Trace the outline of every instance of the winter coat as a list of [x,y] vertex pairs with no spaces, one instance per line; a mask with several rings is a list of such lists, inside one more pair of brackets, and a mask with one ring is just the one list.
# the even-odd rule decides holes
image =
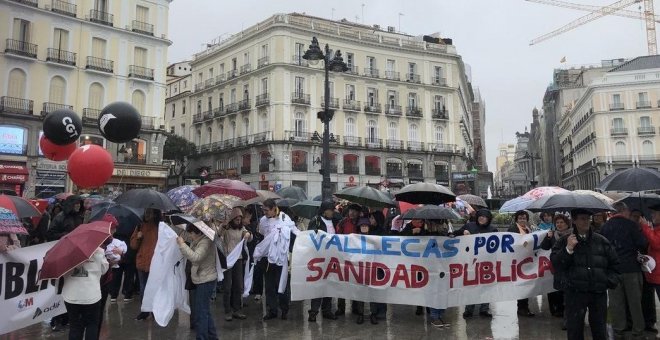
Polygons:
[[183,243],[179,245],[182,254],[192,263],[191,272],[191,276],[193,284],[200,284],[217,280],[218,276],[215,259],[216,253],[214,244],[208,237],[203,236],[195,242],[194,240],[190,246]]
[[638,251],[644,251],[647,247],[647,241],[640,229],[638,224],[629,219],[619,215],[614,215],[601,227],[600,234],[607,238],[615,250],[619,259],[619,264],[616,269],[621,273],[630,273],[641,272],[641,267],[637,259]]
[[[136,268],[141,271],[149,273],[152,259],[158,238],[158,226],[152,223],[143,222],[139,227],[134,230],[130,240],[130,248],[136,251]],[[142,238],[138,240],[137,235],[141,230],[142,234]]]
[[423,226],[419,234],[413,234],[412,228],[413,229],[412,223],[407,223],[400,232],[399,235],[404,236],[426,236],[429,234],[427,229]]
[[474,234],[491,233],[498,232],[497,228],[495,228],[492,224],[488,223],[487,225],[480,225],[476,222],[470,222],[466,224],[460,229],[453,233],[458,236],[464,235],[464,231],[466,230],[470,232],[470,234]]
[[[223,249],[224,254],[226,255],[230,254],[241,241],[246,233],[249,231],[244,227],[236,228],[232,227],[230,222],[230,225],[220,227],[217,231],[218,237],[220,238]],[[243,258],[242,253],[239,257],[239,260]],[[247,241],[251,240],[251,238]]]
[[[514,224],[507,229],[507,232],[514,233],[520,233],[520,229],[517,224],[514,223]],[[532,231],[531,227],[527,227],[527,233],[531,233]]]
[[[317,215],[309,222],[308,229],[313,231],[320,230],[326,232],[327,232],[327,227],[325,223],[322,220],[320,215]],[[339,220],[333,217],[332,222],[336,232],[337,231],[338,223],[339,225]]]
[[[61,205],[62,207],[62,211],[54,217],[46,234],[46,239],[49,241],[58,240],[65,235],[72,231],[81,224],[83,223],[83,213],[84,209],[83,200],[80,196],[74,195],[64,200]],[[73,207],[76,202],[80,203],[80,211],[74,211]]]
[[646,278],[648,282],[656,285],[660,285],[660,225],[656,225],[653,229],[648,225],[644,225],[642,228],[643,235],[645,236],[648,241],[648,256],[651,256],[656,262],[656,268],[650,273],[645,273]]
[[[614,249],[606,238],[590,230],[585,239],[578,242],[574,249],[573,254],[569,254],[566,248],[569,235],[562,237],[555,245],[552,250],[551,259],[559,285],[554,287],[558,289],[579,292],[588,292],[603,293],[616,287],[620,279],[616,267],[620,263]],[[579,238],[576,228],[573,233]]]
[[357,225],[356,226],[357,221],[353,221],[348,216],[344,218],[343,218],[336,227],[336,233],[339,234],[344,234],[359,233],[359,229]]

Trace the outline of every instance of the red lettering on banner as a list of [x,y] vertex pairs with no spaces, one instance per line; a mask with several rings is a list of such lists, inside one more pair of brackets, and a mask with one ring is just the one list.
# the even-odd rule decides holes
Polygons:
[[449,263],[450,281],[450,288],[454,288],[454,279],[461,277],[463,274],[463,267],[461,264],[451,263],[450,265]]
[[309,270],[317,273],[317,275],[315,276],[307,276],[306,281],[308,282],[317,281],[322,277],[323,273],[323,269],[315,265],[325,262],[325,258],[312,258],[308,263],[308,268]]
[[537,274],[525,274],[522,268],[522,266],[529,263],[533,263],[533,259],[532,257],[528,257],[524,259],[519,263],[518,264],[516,268],[517,272],[517,276],[523,279],[528,280],[536,279],[537,278]]
[[344,265],[344,278],[348,281],[350,280],[351,274],[357,283],[362,284],[363,282],[363,276],[364,278],[362,267],[363,269],[362,262],[358,262],[358,268],[356,271],[355,265],[351,262],[346,261]]
[[396,287],[400,280],[404,282],[406,288],[410,288],[411,285],[405,265],[401,264],[399,264],[395,270],[391,284],[391,287]]
[[428,283],[429,277],[428,271],[424,267],[416,265],[411,265],[411,286],[407,288],[419,288],[424,287]]
[[342,276],[340,265],[338,259],[334,257],[333,256],[330,260],[326,269],[326,272],[323,278],[324,280],[328,278],[329,274],[333,273],[337,275],[339,281],[344,281],[343,277]]
[[[371,275],[371,286],[382,286],[386,285],[390,278],[390,271],[388,267],[384,264],[376,262],[372,262]],[[377,277],[380,269],[383,275],[382,278]]]
[[554,273],[554,269],[551,262],[547,257],[543,256],[539,256],[538,272],[538,276],[540,277],[544,277],[546,271],[550,271],[553,275]]
[[480,262],[479,265],[478,269],[479,275],[479,279],[481,284],[487,284],[495,282],[496,278],[494,274],[494,270],[492,262]]
[[386,264],[378,262],[359,262],[355,263],[348,261],[341,262],[335,257],[331,257],[325,265],[325,258],[313,258],[308,262],[307,267],[311,274],[306,277],[306,282],[314,282],[327,279],[332,274],[336,275],[338,281],[347,282],[353,282],[370,286],[389,286],[394,287],[399,286],[402,281],[405,288],[421,288],[426,286],[429,281],[429,274],[426,268],[418,265],[412,265],[408,268],[405,264],[398,264],[393,273]]

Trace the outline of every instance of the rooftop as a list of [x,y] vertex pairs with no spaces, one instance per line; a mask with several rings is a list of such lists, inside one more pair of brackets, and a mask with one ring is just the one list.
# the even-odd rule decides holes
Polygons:
[[651,56],[644,56],[638,57],[626,62],[619,66],[609,71],[610,72],[621,72],[641,70],[648,69],[655,69],[660,68],[660,55],[653,55]]

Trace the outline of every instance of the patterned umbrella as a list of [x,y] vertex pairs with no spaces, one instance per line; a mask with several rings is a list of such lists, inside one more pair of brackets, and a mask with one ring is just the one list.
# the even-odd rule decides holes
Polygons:
[[13,234],[23,234],[27,235],[28,231],[24,227],[15,214],[11,210],[4,208],[0,208],[0,233]]
[[41,214],[37,208],[31,203],[29,201],[17,196],[6,195],[2,194],[4,195],[0,195],[0,207],[5,208],[13,212],[18,218],[22,218],[31,217],[41,216]]
[[189,214],[204,221],[210,221],[212,218],[220,221],[227,221],[233,208],[242,204],[242,201],[237,197],[233,195],[223,194],[214,194],[200,199],[193,204],[189,210]]
[[255,189],[249,185],[239,180],[223,179],[216,179],[193,190],[193,193],[199,197],[202,198],[215,194],[226,194],[236,196],[243,200],[248,200],[258,196]]
[[553,195],[555,194],[567,192],[568,190],[559,187],[553,186],[545,186],[541,187],[534,188],[529,191],[522,196],[530,199],[537,200],[544,197]]
[[186,211],[200,198],[192,192],[192,191],[200,186],[197,185],[185,185],[170,190],[166,194],[182,211]]
[[451,209],[455,212],[461,217],[465,217],[469,215],[475,211],[475,209],[468,203],[457,197],[455,202],[450,202],[440,205],[440,207],[446,207]]
[[484,200],[484,199],[478,196],[469,194],[463,194],[465,195],[460,195],[457,197],[474,207],[475,206],[486,208],[488,207],[488,206]]
[[597,198],[603,202],[610,205],[614,203],[614,199],[611,198],[601,193],[596,192],[591,190],[574,190],[573,192],[577,194],[585,195],[589,195],[593,196]]
[[500,212],[514,212],[527,209],[532,203],[538,200],[543,198],[552,196],[556,194],[565,193],[570,191],[559,187],[553,186],[546,186],[544,187],[539,187],[532,189],[523,195],[521,196],[505,202],[500,209]]

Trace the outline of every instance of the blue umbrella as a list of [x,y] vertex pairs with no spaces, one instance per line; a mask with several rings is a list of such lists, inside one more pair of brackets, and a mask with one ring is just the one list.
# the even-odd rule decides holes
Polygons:
[[169,190],[166,195],[181,209],[185,211],[189,209],[194,203],[200,199],[199,197],[192,192],[192,191],[200,186],[194,185],[185,185]]

